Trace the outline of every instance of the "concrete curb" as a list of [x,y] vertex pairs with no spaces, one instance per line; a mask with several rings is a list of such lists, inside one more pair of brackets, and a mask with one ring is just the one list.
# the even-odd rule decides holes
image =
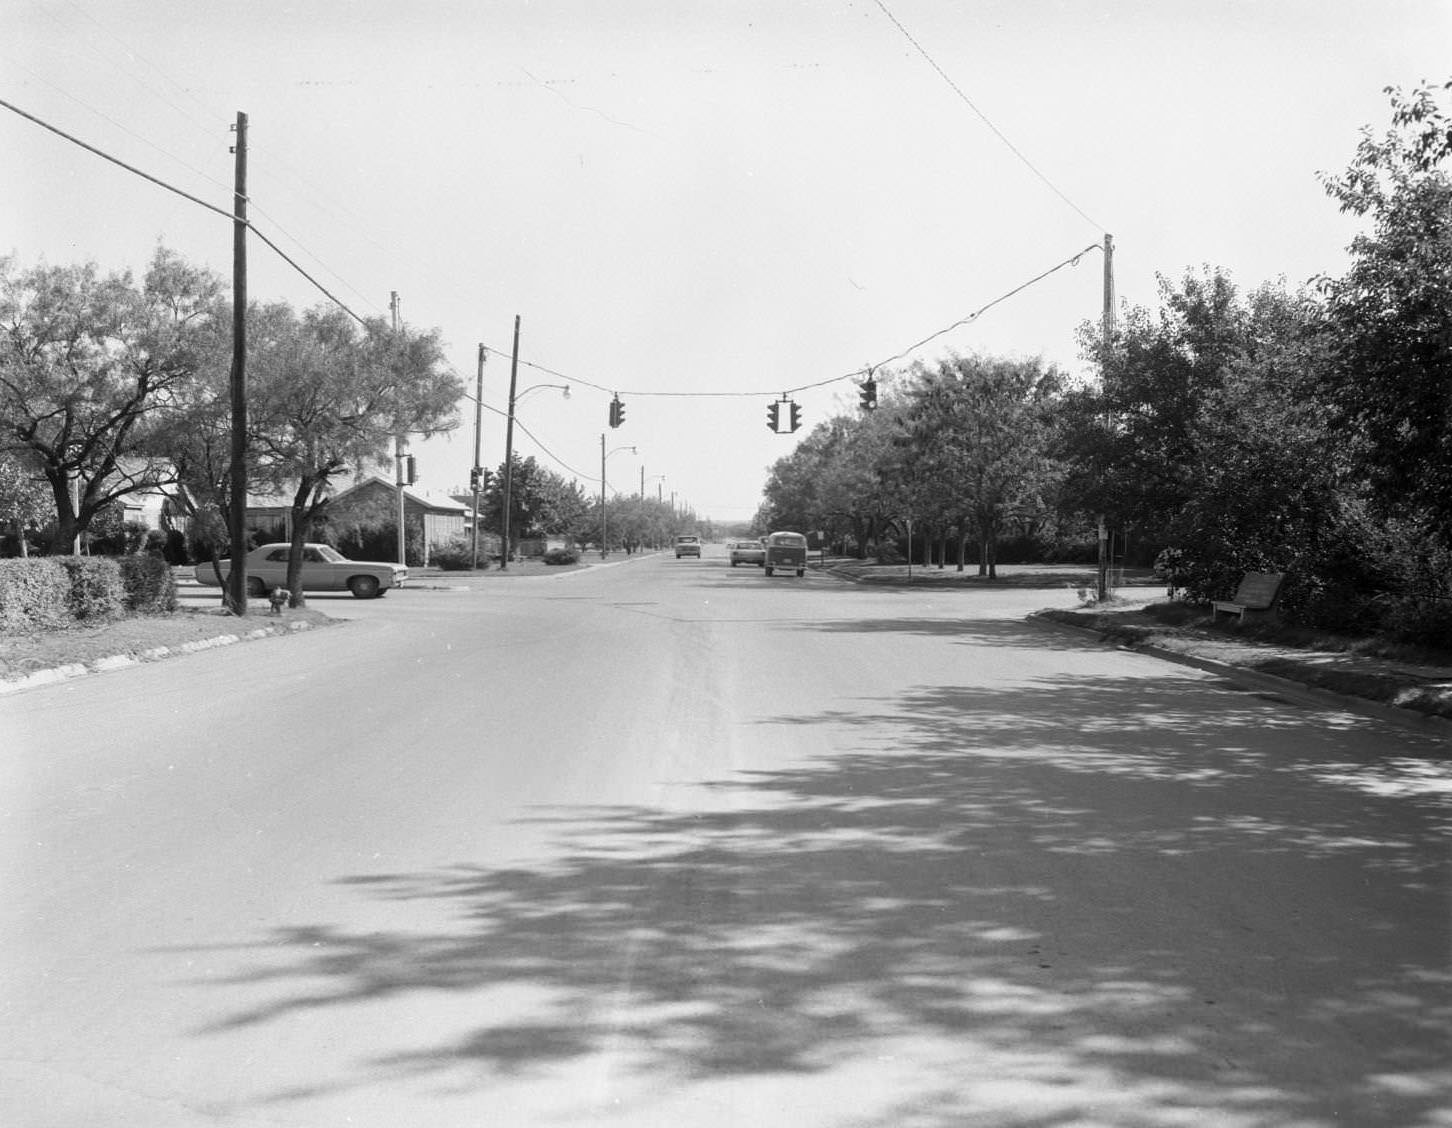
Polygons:
[[173,647],[155,647],[139,653],[103,657],[84,664],[71,664],[36,671],[17,679],[0,679],[0,696],[25,689],[60,683],[88,675],[128,668],[147,662],[157,661],[177,655],[202,651],[268,637],[280,636],[312,628],[313,623],[299,620],[283,625],[255,629],[243,635],[224,634],[196,640]]
[[1304,705],[1342,710],[1377,719],[1435,738],[1452,741],[1452,720],[1388,704],[1337,692],[1248,668],[1172,650],[1152,644],[1132,645],[1110,641],[1101,631],[1032,614],[1027,621],[1051,629],[1076,634],[1101,644],[1208,672],[1260,692],[1274,693]]

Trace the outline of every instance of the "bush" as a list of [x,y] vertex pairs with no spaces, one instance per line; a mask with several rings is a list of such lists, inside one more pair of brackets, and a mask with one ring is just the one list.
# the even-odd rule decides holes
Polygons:
[[69,602],[70,582],[68,573],[55,558],[0,559],[0,633],[16,634],[65,626],[71,619]]
[[171,566],[159,556],[131,556],[118,559],[124,591],[124,608],[130,614],[164,614],[177,609],[177,589]]
[[[452,538],[449,542],[432,550],[431,561],[434,565],[445,571],[462,571],[471,570],[473,566],[473,546],[471,540],[462,536]],[[481,556],[478,569],[483,570],[487,567],[487,557]]]
[[566,548],[554,548],[545,552],[542,559],[546,565],[571,565],[579,562],[580,557],[578,550]]
[[79,622],[103,622],[121,617],[125,610],[125,592],[120,567],[114,558],[68,556],[56,558],[69,577],[68,604],[73,618]]

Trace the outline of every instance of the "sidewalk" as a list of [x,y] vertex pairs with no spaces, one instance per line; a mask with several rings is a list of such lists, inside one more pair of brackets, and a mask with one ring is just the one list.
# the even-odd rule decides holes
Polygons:
[[[1126,574],[1116,602],[1102,609],[1044,610],[1031,615],[1032,621],[1085,634],[1103,642],[1213,672],[1263,691],[1277,693],[1328,708],[1344,709],[1378,717],[1452,742],[1452,654],[1444,664],[1420,664],[1343,651],[1311,649],[1240,637],[1233,631],[1173,626],[1143,613],[1144,607],[1163,598],[1163,588],[1147,569]],[[858,560],[828,559],[823,570],[842,579],[865,584],[920,587],[931,590],[1006,587],[1065,587],[1090,590],[1096,581],[1094,567],[1073,565],[1000,565],[996,580],[978,576],[974,567],[959,573],[955,569],[915,566],[909,578],[906,565],[880,566]]]
[[1259,689],[1276,692],[1325,707],[1340,708],[1374,716],[1452,741],[1452,665],[1424,665],[1347,652],[1296,647],[1237,637],[1230,632],[1170,626],[1152,619],[1132,604],[1117,610],[1043,611],[1031,617],[1036,621],[1088,634],[1104,642],[1220,674]]

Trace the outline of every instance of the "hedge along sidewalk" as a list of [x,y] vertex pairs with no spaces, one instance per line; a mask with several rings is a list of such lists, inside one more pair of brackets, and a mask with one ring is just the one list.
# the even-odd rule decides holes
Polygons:
[[289,611],[272,620],[262,615],[241,619],[211,610],[203,612],[181,611],[166,615],[140,616],[27,635],[0,635],[0,694],[202,650],[331,625],[340,622],[316,611]]
[[177,607],[175,579],[170,566],[161,558],[150,556],[103,557],[51,556],[0,560],[0,634],[63,627],[76,623],[107,622],[127,615],[170,612]]

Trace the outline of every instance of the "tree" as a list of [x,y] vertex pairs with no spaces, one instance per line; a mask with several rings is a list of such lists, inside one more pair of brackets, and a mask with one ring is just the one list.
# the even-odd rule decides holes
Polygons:
[[299,317],[284,305],[271,305],[249,316],[249,428],[258,482],[290,499],[292,542],[287,579],[291,607],[306,606],[301,587],[302,548],[316,519],[321,517],[339,475],[390,462],[390,445],[397,434],[437,435],[457,424],[457,403],[464,390],[460,377],[446,369],[437,333],[392,332],[380,318],[360,324],[338,308],[322,306]]
[[17,271],[10,260],[0,261],[0,452],[21,456],[48,482],[57,520],[51,551],[64,552],[103,510],[123,497],[173,481],[172,463],[155,449],[154,434],[169,411],[186,403],[207,350],[212,347],[221,286],[214,274],[189,266],[168,250],[158,249],[139,288],[128,272],[102,276],[95,264]]
[[49,518],[53,511],[49,491],[44,488],[44,482],[15,453],[0,453],[0,530],[7,524],[13,528],[19,554],[27,557],[30,532]]
[[[539,464],[533,456],[522,457],[515,453],[510,483],[510,543],[515,546],[522,538],[555,535],[572,535],[590,510],[590,501],[581,485]],[[495,530],[502,529],[503,491],[505,464],[493,473],[480,500],[486,527]]]
[[958,568],[963,566],[963,550],[970,535],[979,541],[979,575],[996,576],[996,546],[1006,521],[1016,511],[1040,504],[1039,497],[1050,470],[1047,452],[1049,408],[1063,383],[1058,371],[1037,360],[953,356],[932,369],[919,365],[903,411],[898,473],[913,483],[915,515],[942,538],[952,528],[958,533]]
[[1351,448],[1358,466],[1368,477],[1376,503],[1384,514],[1420,522],[1444,551],[1452,546],[1452,178],[1443,166],[1452,148],[1452,115],[1438,100],[1452,90],[1451,81],[1439,90],[1424,85],[1409,94],[1387,87],[1392,107],[1392,128],[1379,139],[1367,128],[1346,173],[1322,178],[1325,189],[1348,212],[1368,220],[1368,227],[1349,245],[1353,263],[1344,278],[1322,281],[1334,354],[1324,389],[1338,412],[1337,426],[1355,440]]

